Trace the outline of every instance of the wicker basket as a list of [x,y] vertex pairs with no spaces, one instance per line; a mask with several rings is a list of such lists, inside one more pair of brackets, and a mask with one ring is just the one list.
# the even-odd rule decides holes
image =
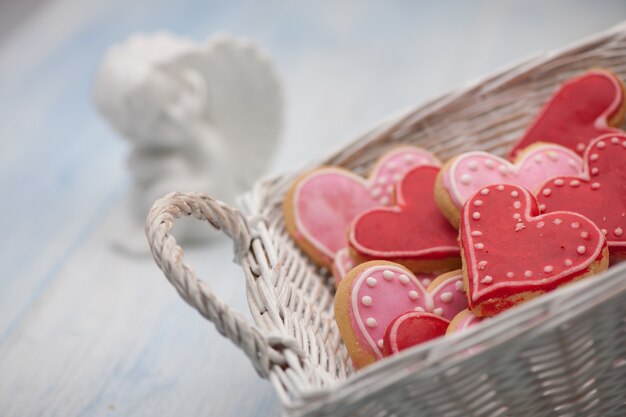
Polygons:
[[[300,171],[261,182],[242,200],[246,215],[201,193],[172,193],[155,203],[147,219],[146,231],[155,260],[182,297],[247,354],[260,376],[271,380],[287,416],[579,416],[626,416],[626,262],[596,277],[561,288],[470,329],[409,350],[354,373],[333,317],[333,287],[329,272],[318,268],[299,250],[286,231],[281,209],[284,193]],[[335,164],[364,174],[380,154],[398,144],[414,144],[428,149],[444,160],[458,153],[478,149],[502,155],[527,126],[535,113],[562,81],[591,67],[606,67],[626,79],[626,23],[568,48],[532,58],[431,101],[387,122],[315,165]],[[242,265],[247,281],[247,296],[254,324],[224,305],[184,262],[183,252],[170,233],[174,219],[186,214],[207,221],[233,238],[237,261]]]

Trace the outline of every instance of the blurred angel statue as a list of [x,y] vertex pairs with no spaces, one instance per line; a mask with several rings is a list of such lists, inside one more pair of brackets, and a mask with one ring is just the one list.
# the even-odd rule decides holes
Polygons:
[[[283,111],[280,81],[269,58],[252,42],[223,35],[216,36],[201,44],[166,33],[147,34],[135,35],[108,50],[101,63],[94,82],[93,97],[97,109],[119,134],[130,142],[131,148],[128,164],[132,177],[133,185],[129,198],[132,226],[142,229],[149,209],[156,199],[172,191],[201,191],[231,204],[235,196],[249,188],[267,168],[279,140]],[[189,242],[203,241],[213,235],[207,228],[199,227],[194,218],[178,222],[174,230],[178,239]],[[137,242],[127,233],[121,245],[132,251],[147,246],[142,232]]]

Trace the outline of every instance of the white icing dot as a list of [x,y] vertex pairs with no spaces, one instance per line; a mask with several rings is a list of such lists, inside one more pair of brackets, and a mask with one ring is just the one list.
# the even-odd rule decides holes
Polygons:
[[382,193],[382,189],[380,187],[376,187],[371,190],[371,196],[375,198],[377,197]]
[[414,311],[420,312],[424,312],[425,311],[423,307],[418,307],[420,306],[416,307],[415,306]]
[[574,180],[570,181],[570,186],[573,187],[578,187],[580,185],[580,181],[578,180]]
[[565,182],[563,179],[557,179],[555,180],[554,181],[554,185],[558,187],[563,186]]
[[377,320],[371,317],[366,320],[367,327],[373,328],[377,327]]
[[616,144],[620,143],[619,142],[619,139],[617,137],[613,137],[612,139],[611,137],[611,143]]
[[503,176],[506,176],[508,173],[508,168],[504,165],[500,165],[498,168],[499,173]]
[[384,344],[383,339],[379,339],[377,343],[377,346],[382,349]]
[[457,290],[458,291],[462,292],[464,291],[464,287],[463,282],[462,280],[458,280],[457,282],[456,280],[455,286]]
[[512,272],[507,272],[507,274],[506,274],[508,278],[512,278],[514,277],[514,273]]
[[584,232],[581,232],[580,237],[584,239],[588,239],[589,235],[590,234],[586,231],[582,231]]
[[409,277],[407,275],[403,274],[402,273],[399,277],[400,282],[404,285],[408,284],[409,280]]
[[484,165],[485,163],[485,165],[488,169],[492,169],[494,166],[494,162],[490,159],[486,159]]
[[453,293],[449,292],[445,292],[440,295],[440,300],[445,303],[447,304],[451,302],[453,298]]
[[372,277],[368,277],[370,278],[367,278],[366,282],[369,287],[375,287],[377,283],[377,280],[374,278]]
[[484,244],[480,243],[476,243],[474,246],[475,248],[480,250],[484,248]]
[[407,162],[412,162],[415,158],[415,156],[411,154],[405,154],[404,156],[404,160]]
[[595,167],[591,169],[591,174],[595,176],[596,175],[599,173],[599,168]]
[[517,232],[526,228],[526,226],[522,223],[517,223],[515,228],[515,232]]
[[373,301],[371,297],[369,296],[363,296],[361,300],[362,304],[366,306],[371,306]]
[[393,175],[393,179],[395,182],[399,182],[402,178],[402,174],[398,173],[397,173]]
[[572,222],[571,225],[572,228],[575,229],[579,228],[580,227],[580,223],[578,222]]
[[547,273],[552,273],[554,269],[553,266],[549,265],[548,265],[544,267],[544,272]]
[[495,188],[499,191],[503,191],[504,189],[504,185],[499,185]]
[[478,165],[477,161],[473,160],[472,160],[468,163],[468,167],[470,171],[476,171],[478,169]]
[[600,188],[601,186],[601,184],[597,182],[595,182],[591,184],[591,188],[594,190],[596,190]]
[[472,177],[468,174],[463,174],[460,179],[460,182],[465,185],[467,185],[471,183],[472,179]]
[[608,235],[608,230],[603,228],[602,230],[601,228],[601,232],[606,236]]
[[395,170],[395,167],[396,169],[398,165],[397,161],[393,160],[387,163],[387,167],[391,170]]
[[559,225],[564,221],[558,218],[554,220],[553,223],[554,224],[558,226]]
[[543,195],[546,196],[550,196],[552,192],[550,188],[545,188],[542,192]]
[[518,191],[515,191],[515,190],[511,192],[511,197],[514,197],[515,198],[519,196],[519,195]]
[[540,163],[542,162],[542,158],[541,155],[535,155],[534,159],[536,163]]
[[382,204],[380,205],[385,205],[389,204],[390,200],[388,196],[384,196],[378,201]]
[[581,256],[582,255],[586,253],[586,247],[581,245],[577,247],[577,254],[578,252]]
[[479,207],[483,205],[483,201],[481,200],[475,200],[473,204],[474,206]]
[[389,270],[385,270],[383,273],[383,277],[387,280],[391,280],[396,275],[393,272]]
[[431,279],[425,279],[421,280],[421,281],[424,286],[428,286],[432,281]]
[[615,236],[622,236],[624,232],[622,228],[621,227],[617,227],[614,231]]
[[486,189],[483,189],[480,191],[481,195],[485,196],[489,194],[489,189],[485,188]]
[[435,308],[433,312],[434,312],[434,314],[441,316],[443,315],[443,308]]
[[384,176],[379,177],[377,181],[380,185],[383,185],[387,183],[387,177],[383,175]]
[[597,161],[599,159],[599,155],[594,153],[594,154],[591,155],[589,159],[592,161]]
[[479,212],[475,212],[472,214],[472,218],[475,220],[479,220],[481,217],[481,216]]
[[388,185],[386,188],[387,193],[392,193],[394,189],[393,185]]
[[513,207],[516,209],[522,208],[521,207],[521,203],[520,201],[516,201],[513,203]]
[[540,212],[542,212],[546,210],[546,205],[544,204],[540,204],[539,207],[538,206]]
[[408,295],[411,300],[416,300],[419,296],[420,295],[416,292],[418,291],[411,290],[413,291],[409,291]]
[[599,141],[596,145],[598,149],[604,149],[606,147],[606,143],[603,141]]
[[531,277],[533,273],[531,272],[533,271],[527,270],[524,272],[524,276],[527,277]]
[[567,266],[571,266],[573,263],[574,262],[570,259],[565,259],[564,264]]
[[489,284],[493,282],[493,277],[489,275],[485,275],[480,281],[481,284]]
[[473,236],[481,236],[482,234],[482,232],[478,231],[472,231],[471,234]]
[[487,265],[487,261],[481,261],[477,264],[477,268],[480,270],[484,270],[485,269]]
[[540,220],[537,224],[537,228],[539,228],[539,229],[544,227],[545,226],[545,222],[541,221]]
[[513,218],[517,220],[521,219],[521,214],[519,213],[515,213],[513,216]]
[[576,147],[577,150],[582,152],[585,148],[585,144],[583,143],[578,143]]

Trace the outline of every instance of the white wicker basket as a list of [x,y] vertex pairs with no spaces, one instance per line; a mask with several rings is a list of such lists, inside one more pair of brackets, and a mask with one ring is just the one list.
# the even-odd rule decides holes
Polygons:
[[[354,373],[333,318],[333,287],[329,272],[316,268],[287,235],[281,209],[284,194],[299,171],[261,182],[243,199],[246,215],[203,194],[173,193],[154,203],[145,230],[156,262],[182,297],[247,354],[260,376],[270,379],[280,399],[285,415],[293,416],[626,416],[626,262],[596,277],[556,290],[471,329],[409,350]],[[444,160],[460,152],[477,149],[503,154],[526,127],[535,113],[562,81],[591,67],[605,67],[626,78],[626,21],[615,28],[563,50],[543,54],[433,100],[377,128],[322,161],[364,173],[381,153],[402,142],[427,148]],[[183,252],[170,233],[174,218],[192,215],[227,233],[234,241],[236,260],[241,263],[247,280],[247,296],[254,324],[226,307],[183,261]]]

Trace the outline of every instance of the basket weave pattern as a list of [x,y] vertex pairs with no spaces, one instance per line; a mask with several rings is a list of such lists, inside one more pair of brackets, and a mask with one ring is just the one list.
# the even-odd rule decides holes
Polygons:
[[[333,316],[333,284],[328,271],[320,270],[299,250],[286,231],[282,213],[283,196],[297,175],[318,165],[340,165],[363,175],[381,154],[400,144],[412,144],[428,149],[443,160],[464,151],[483,150],[502,155],[521,134],[556,87],[566,79],[595,66],[607,68],[626,80],[626,23],[564,50],[535,57],[491,76],[433,100],[378,127],[331,156],[299,172],[278,176],[260,183],[244,198],[245,215],[201,193],[173,193],[156,202],[147,218],[146,231],[155,260],[182,297],[246,353],[259,375],[271,381],[288,416],[400,416],[405,415],[428,416],[626,416],[626,263],[614,267],[602,275],[567,286],[476,326],[477,330],[442,338],[354,373]],[[174,218],[189,214],[207,221],[233,238],[236,258],[246,275],[247,296],[254,324],[224,305],[184,262],[183,252],[170,233]]]

